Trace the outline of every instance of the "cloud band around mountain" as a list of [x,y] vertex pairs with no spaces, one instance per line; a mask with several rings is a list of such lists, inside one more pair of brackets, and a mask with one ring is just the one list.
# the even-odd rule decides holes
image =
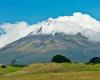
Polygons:
[[87,14],[83,14],[79,12],[77,12],[72,15],[74,16],[64,16],[56,18],[57,19],[50,18],[46,21],[41,22],[37,24],[29,25],[28,23],[24,22],[19,22],[15,24],[5,23],[1,25],[0,24],[0,29],[2,29],[3,30],[5,34],[2,34],[0,37],[0,48],[4,47],[4,46],[13,42],[28,35],[28,34],[32,33],[32,35],[37,34],[52,34],[52,35],[56,33],[57,32],[62,32],[68,35],[76,35],[77,33],[81,33],[82,35],[86,37],[90,40],[100,42],[100,22],[88,15]]

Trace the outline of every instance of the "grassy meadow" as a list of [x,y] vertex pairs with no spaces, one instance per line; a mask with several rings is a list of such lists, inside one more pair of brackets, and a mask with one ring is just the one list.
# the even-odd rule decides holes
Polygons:
[[76,63],[78,64],[71,63],[73,64],[67,63],[46,63],[44,64],[33,64],[28,66],[22,67],[18,66],[20,67],[16,66],[9,66],[6,68],[0,68],[0,80],[100,80],[100,64],[93,65],[89,64],[85,65],[86,64],[80,64]]

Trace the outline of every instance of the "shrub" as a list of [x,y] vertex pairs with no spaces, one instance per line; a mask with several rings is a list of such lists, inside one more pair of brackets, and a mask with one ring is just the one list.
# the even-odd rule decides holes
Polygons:
[[1,68],[7,68],[7,66],[5,65],[1,65]]
[[51,61],[53,61],[51,62],[61,63],[68,62],[66,63],[71,63],[71,60],[70,60],[64,56],[60,55],[56,55],[56,57],[55,55]]
[[89,64],[95,64],[100,63],[100,57],[94,57],[90,59]]

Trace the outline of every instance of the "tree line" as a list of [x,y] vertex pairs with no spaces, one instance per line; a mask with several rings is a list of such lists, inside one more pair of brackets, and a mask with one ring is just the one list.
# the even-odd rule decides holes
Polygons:
[[[62,63],[71,63],[72,61],[68,58],[64,57],[66,56],[60,55],[56,55],[52,58],[51,62]],[[96,64],[100,63],[100,57],[94,57],[90,59],[89,62],[85,63],[88,64]]]
[[[60,63],[72,63],[72,61],[68,58],[64,57],[66,56],[60,55],[56,55],[52,58],[51,62]],[[90,59],[89,62],[85,63],[88,64],[93,64],[94,65],[100,63],[100,57],[94,57]],[[14,61],[13,59],[9,65],[14,66],[22,66],[20,65],[16,65],[17,62],[14,58]],[[7,65],[1,65],[2,68],[7,68]]]

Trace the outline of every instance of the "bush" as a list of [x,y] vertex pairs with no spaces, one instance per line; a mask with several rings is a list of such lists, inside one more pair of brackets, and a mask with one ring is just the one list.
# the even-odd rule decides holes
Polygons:
[[100,57],[94,57],[90,59],[89,64],[95,64],[100,63]]
[[1,65],[1,68],[7,68],[7,66],[5,65]]
[[71,60],[70,60],[64,56],[60,55],[56,55],[56,57],[55,55],[51,61],[53,61],[51,62],[61,63],[68,62],[66,63],[71,63]]

